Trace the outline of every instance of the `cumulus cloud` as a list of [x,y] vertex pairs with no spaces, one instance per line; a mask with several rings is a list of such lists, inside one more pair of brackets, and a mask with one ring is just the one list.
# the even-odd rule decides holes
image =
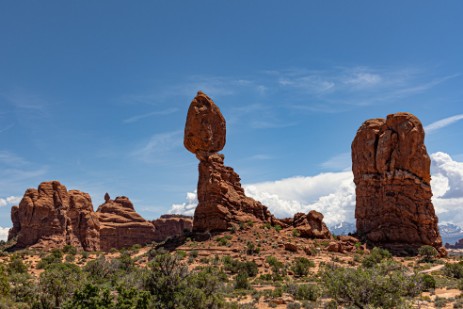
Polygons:
[[[324,214],[326,223],[330,226],[342,222],[355,222],[354,214],[355,210],[355,186],[353,182],[353,175],[351,171],[324,173],[313,176],[301,176],[272,181],[243,185],[247,195],[267,205],[272,213],[281,218],[293,216],[296,212],[307,212],[313,209],[319,211]],[[447,153],[438,152],[431,155],[432,188],[434,194],[433,201],[440,223],[452,223],[460,226],[463,221],[463,162],[454,161]],[[197,203],[196,192],[187,193],[187,202],[172,205],[170,213],[193,215]]]
[[0,227],[0,240],[2,240],[6,241],[8,237],[8,232],[10,228],[8,228]]
[[18,204],[20,202],[21,198],[22,197],[14,196],[10,196],[5,198],[0,198],[0,207],[9,206],[9,205]]
[[186,202],[179,204],[173,204],[170,210],[169,209],[169,214],[181,214],[191,216],[193,216],[194,212],[195,209],[198,203],[197,196],[197,192],[196,190],[193,192],[188,192],[186,195]]

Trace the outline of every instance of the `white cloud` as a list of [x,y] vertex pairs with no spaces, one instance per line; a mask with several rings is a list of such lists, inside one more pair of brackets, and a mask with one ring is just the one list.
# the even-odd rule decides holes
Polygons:
[[169,209],[169,214],[181,214],[186,215],[193,216],[194,212],[195,209],[198,203],[197,196],[197,192],[196,190],[193,192],[188,192],[186,195],[186,202],[179,204],[173,204],[170,210]]
[[138,149],[132,152],[131,155],[143,161],[153,163],[161,163],[168,159],[172,150],[181,147],[183,144],[183,131],[172,131],[174,132],[169,132],[154,134],[146,144]]
[[4,206],[14,205],[18,204],[21,200],[21,197],[15,196],[11,196],[4,198],[0,198],[0,207],[6,207]]
[[432,123],[424,127],[425,132],[429,134],[434,132],[440,129],[450,125],[460,120],[463,120],[463,114],[460,114],[442,119]]
[[320,164],[320,166],[326,169],[333,170],[346,170],[350,169],[351,165],[351,153],[349,152],[345,152],[347,153],[342,153],[333,157],[332,157],[326,161]]
[[371,73],[367,72],[353,72],[351,76],[347,77],[344,82],[345,84],[353,86],[359,88],[365,88],[374,86],[382,82],[383,78],[378,74]]
[[[297,212],[307,212],[313,209],[319,211],[324,214],[326,224],[331,225],[344,221],[354,222],[355,202],[355,187],[352,172],[346,171],[342,172],[324,173],[314,176],[302,176],[287,178],[280,180],[244,185],[245,190],[247,195],[256,199],[269,207],[270,211],[278,217],[291,217]],[[463,163],[455,161],[447,154],[439,152],[431,155],[432,163],[432,180],[431,184],[434,194],[433,201],[440,223],[452,223],[460,226],[463,221]],[[197,204],[196,193],[188,193],[186,203],[172,205],[170,213],[176,213],[192,215]]]
[[8,232],[10,228],[0,227],[0,240],[2,240],[6,241],[8,237]]

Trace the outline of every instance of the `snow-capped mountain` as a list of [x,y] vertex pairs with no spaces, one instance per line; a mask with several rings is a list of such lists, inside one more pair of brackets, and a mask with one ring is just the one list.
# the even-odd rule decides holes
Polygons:
[[453,245],[456,242],[460,239],[463,239],[463,229],[459,226],[449,223],[445,223],[447,224],[440,224],[439,227],[440,233],[442,238],[443,244],[448,243]]
[[355,232],[356,228],[355,224],[354,223],[346,222],[341,222],[336,224],[328,227],[331,233],[335,235],[347,235],[350,233],[351,233]]

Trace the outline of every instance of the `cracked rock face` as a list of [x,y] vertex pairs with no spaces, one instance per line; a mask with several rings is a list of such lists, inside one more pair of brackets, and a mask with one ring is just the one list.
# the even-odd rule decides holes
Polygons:
[[90,196],[86,193],[75,190],[67,191],[66,187],[57,181],[42,182],[37,189],[29,189],[25,192],[24,196],[19,205],[12,207],[11,215],[13,223],[13,227],[9,232],[9,240],[16,237],[16,248],[32,247],[42,249],[61,247],[65,245],[70,245],[90,251],[95,251],[100,249],[99,244],[99,236],[100,228],[98,220],[94,212]]
[[432,195],[430,183],[430,160],[424,144],[424,132],[421,122],[413,115],[409,113],[395,113],[387,116],[387,119],[378,118],[365,121],[358,130],[352,145],[352,166],[356,188],[356,208],[355,213],[358,234],[373,244],[382,246],[400,253],[407,249],[411,255],[421,245],[431,245],[440,250],[441,254],[445,254],[437,225],[438,221],[431,199]]

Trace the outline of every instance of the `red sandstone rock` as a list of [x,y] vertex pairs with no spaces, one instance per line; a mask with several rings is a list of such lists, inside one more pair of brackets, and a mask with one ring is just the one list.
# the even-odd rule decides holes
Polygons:
[[352,156],[354,179],[356,186],[356,206],[357,232],[362,235],[373,244],[389,248],[395,251],[410,248],[414,250],[423,245],[430,245],[436,247],[443,255],[442,243],[437,224],[438,220],[431,202],[432,194],[430,184],[430,160],[424,144],[424,131],[421,123],[414,115],[407,113],[388,114],[387,119],[380,118],[368,120],[361,125],[352,144]]
[[314,210],[311,210],[307,215],[303,213],[299,213],[295,214],[293,221],[293,225],[295,229],[299,231],[301,237],[311,238],[328,239],[332,237],[330,232],[326,225],[323,221],[324,215]]
[[186,149],[200,157],[222,150],[226,141],[226,122],[220,110],[214,102],[207,95],[200,91],[199,91],[191,103],[188,111],[184,134],[184,145]]
[[266,207],[259,202],[246,196],[240,182],[240,176],[231,168],[223,165],[224,156],[220,154],[213,154],[200,162],[199,166],[198,199],[199,203],[194,214],[194,221],[193,230],[198,232],[215,231],[224,231],[240,222],[267,222],[273,224],[278,223]]
[[184,142],[186,149],[194,153],[200,161],[199,167],[198,198],[199,203],[195,211],[194,217],[193,230],[199,232],[223,231],[241,222],[264,222],[275,223],[276,221],[265,206],[251,198],[245,196],[238,174],[231,168],[224,165],[224,156],[216,153],[224,148],[226,137],[226,122],[219,109],[209,97],[199,91],[197,95],[191,103],[186,120]]
[[132,203],[127,197],[121,196],[123,197],[118,197],[114,200],[108,199],[104,204],[100,205],[96,213],[100,223],[100,243],[101,249],[106,251],[112,248],[118,248],[129,247],[136,244],[146,244],[155,240],[155,228],[153,224],[147,221],[136,212]]
[[28,189],[25,194],[19,205],[12,208],[12,215],[13,227],[10,231],[9,235],[9,239],[16,238],[16,248],[32,247],[46,249],[61,247],[65,245],[70,245],[87,250],[99,250],[99,225],[94,212],[89,194],[73,190],[68,192],[65,186],[56,181],[41,183],[37,189]]
[[193,227],[193,219],[194,218],[180,215],[162,215],[161,218],[152,221],[156,231],[154,240],[157,242],[161,242],[169,238],[174,237],[181,236],[185,234],[185,232],[191,232]]

